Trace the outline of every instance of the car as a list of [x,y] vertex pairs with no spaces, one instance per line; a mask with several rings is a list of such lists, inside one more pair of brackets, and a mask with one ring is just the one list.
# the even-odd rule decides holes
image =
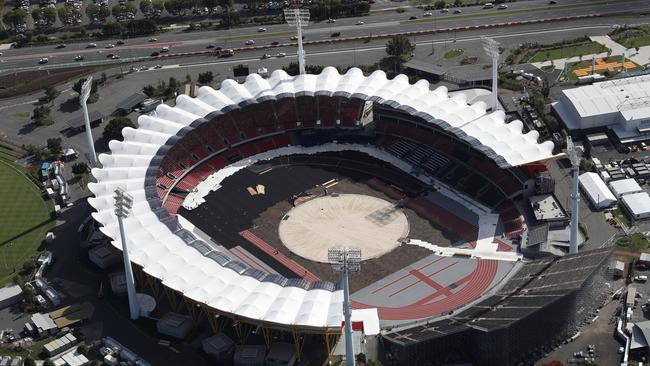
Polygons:
[[325,22],[330,23],[336,23],[336,20],[331,18],[330,18]]
[[296,40],[299,38],[297,36],[294,36],[290,37],[290,40]]
[[277,57],[279,58],[287,56],[286,55],[286,53],[280,52],[281,53],[277,53],[276,56]]
[[333,32],[331,35],[331,37],[338,37],[342,34],[339,32]]
[[49,59],[47,58],[43,58],[39,59],[38,63],[40,64],[44,64],[49,62]]
[[43,251],[38,257],[36,261],[38,265],[42,265],[44,263],[51,264],[53,261],[53,253],[50,251],[46,251]]
[[634,277],[634,281],[639,282],[646,282],[648,278],[648,276],[644,275],[638,275]]
[[417,16],[412,16],[408,19],[410,20],[414,20],[417,19]]
[[279,45],[279,42],[278,41],[273,41],[275,42],[271,42],[272,47],[273,46],[275,46]]
[[61,49],[66,47],[66,45],[62,43],[60,44],[59,44],[54,48],[58,49]]
[[118,59],[120,58],[120,56],[116,54],[112,56],[111,59],[115,59],[113,60]]
[[155,66],[154,65],[154,69],[161,69],[162,67],[163,66],[159,64]]
[[166,53],[170,51],[169,47],[165,46],[166,47],[162,47],[160,51],[160,53]]
[[261,27],[262,28],[258,28],[258,32],[266,32],[267,30],[267,28]]
[[508,7],[508,5],[506,4],[500,4],[498,7],[498,9],[503,10],[503,9],[507,9]]
[[549,3],[549,5],[553,5],[557,4],[557,1],[554,0],[550,0]]
[[645,142],[641,142],[640,145],[641,150],[644,150],[644,152],[647,148],[647,144]]
[[115,47],[115,45],[113,44],[109,44],[105,46],[105,48],[110,49]]
[[107,58],[111,58],[116,54],[110,53],[106,55]]
[[159,40],[156,38],[151,38],[147,41],[152,42],[156,42]]
[[116,43],[116,45],[124,45],[125,43],[124,41],[120,40],[119,39]]
[[246,42],[245,40],[245,45],[252,45],[256,42],[253,40],[247,40]]
[[271,55],[269,54],[263,54],[261,58],[262,59],[266,59],[271,58]]
[[455,14],[459,14],[463,12],[462,11],[461,9],[455,9],[453,13]]
[[448,13],[449,11],[449,9],[448,8],[444,8],[439,11],[442,13]]
[[151,57],[155,57],[159,56],[159,52],[154,51],[154,53],[153,51],[150,55]]
[[423,13],[424,18],[425,17],[428,17],[433,16],[433,13],[431,12],[427,12]]
[[215,45],[213,44],[208,44],[206,47],[206,49],[214,49],[215,47]]
[[86,48],[96,48],[97,46],[98,45],[94,43],[90,43],[88,44],[87,44]]
[[362,21],[358,21],[357,20],[356,25],[363,25],[366,24]]
[[83,56],[79,55],[75,57],[74,60],[77,61],[81,61],[85,58]]

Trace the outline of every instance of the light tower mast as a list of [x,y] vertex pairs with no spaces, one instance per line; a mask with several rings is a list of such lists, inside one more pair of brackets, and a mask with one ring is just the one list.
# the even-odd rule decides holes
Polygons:
[[129,257],[128,247],[124,228],[123,219],[129,215],[133,202],[133,198],[125,191],[121,187],[114,190],[115,208],[115,213],[118,219],[123,256],[127,289],[131,319],[134,320],[138,319],[139,315],[139,307],[135,289],[133,273]]
[[571,211],[570,236],[570,248],[569,253],[571,254],[578,253],[578,239],[579,217],[579,200],[578,181],[580,162],[579,156],[570,136],[567,136],[567,146],[566,153],[571,163],[573,175],[571,199],[572,199]]
[[97,166],[96,154],[92,134],[90,123],[88,110],[87,105],[87,101],[89,97],[92,87],[92,75],[85,80],[85,81],[81,87],[81,92],[79,98],[81,106],[83,111],[86,131],[86,135],[88,147],[88,159],[90,163],[90,167],[93,168]]
[[498,86],[498,71],[499,49],[499,43],[493,39],[488,37],[482,36],[483,47],[488,56],[492,57],[492,112],[498,110],[497,88]]
[[296,27],[297,32],[297,36],[298,52],[297,51],[298,58],[299,70],[300,74],[305,74],[305,55],[303,47],[302,27],[308,26],[310,16],[309,9],[301,8],[287,8],[283,10],[286,22],[291,26]]
[[343,311],[344,315],[345,327],[344,332],[345,336],[346,366],[355,366],[355,355],[352,342],[352,332],[351,315],[349,295],[349,283],[348,278],[350,272],[360,272],[361,252],[360,248],[337,247],[328,249],[328,259],[334,271],[342,273],[342,286],[344,293]]

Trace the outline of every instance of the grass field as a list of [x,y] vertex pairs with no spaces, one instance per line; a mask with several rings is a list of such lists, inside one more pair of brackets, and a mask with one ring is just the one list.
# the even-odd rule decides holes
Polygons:
[[592,42],[580,45],[575,45],[547,50],[541,50],[534,54],[527,62],[540,62],[578,56],[590,55],[609,51],[606,47],[599,43],[595,42]]
[[458,57],[464,53],[464,50],[460,49],[453,49],[448,51],[444,54],[444,58],[447,59]]
[[650,25],[640,25],[633,28],[620,34],[614,35],[612,37],[613,40],[621,44],[627,48],[641,47],[650,45]]
[[616,249],[621,251],[634,252],[642,252],[647,249],[649,244],[648,241],[643,234],[639,233],[635,233],[630,236],[619,239],[616,243]]
[[55,224],[52,214],[53,208],[51,201],[45,201],[40,190],[25,174],[25,170],[20,166],[13,163],[15,157],[7,150],[0,148],[0,286],[10,281],[14,275],[14,267],[17,272],[21,267],[25,260],[36,255],[47,232],[51,230]]

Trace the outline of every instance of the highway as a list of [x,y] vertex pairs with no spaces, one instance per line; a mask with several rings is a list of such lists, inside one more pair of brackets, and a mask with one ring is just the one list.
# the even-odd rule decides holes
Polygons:
[[[296,53],[290,39],[295,33],[287,24],[265,26],[266,32],[259,32],[257,27],[240,28],[216,31],[188,32],[178,29],[157,35],[158,42],[149,42],[149,36],[123,40],[126,44],[106,49],[107,44],[114,44],[116,40],[94,41],[98,48],[86,48],[87,43],[70,43],[64,48],[58,49],[53,45],[4,50],[0,60],[0,74],[39,68],[44,69],[64,66],[120,63],[126,61],[142,60],[168,46],[171,54],[207,51],[207,45],[243,50],[245,58],[259,57],[265,53],[272,55],[282,52],[288,54]],[[565,17],[594,15],[609,16],[619,13],[632,12],[640,13],[650,11],[650,2],[644,0],[592,1],[577,0],[567,4],[560,0],[557,5],[549,5],[547,0],[534,0],[511,3],[507,10],[483,9],[479,6],[462,8],[462,14],[444,13],[433,11],[433,16],[423,17],[423,11],[408,7],[406,12],[400,14],[393,10],[373,12],[367,17],[338,19],[335,23],[313,22],[304,30],[305,42],[332,40],[339,38],[365,37],[406,32],[432,31],[446,28],[467,27]],[[348,42],[328,42],[318,45],[306,45],[307,53],[356,47]],[[598,24],[602,23],[602,18],[598,18],[542,24],[538,29],[555,28],[559,26]],[[48,58],[49,62],[44,65],[37,64],[40,58]],[[110,60],[109,54],[120,55],[120,60]],[[254,45],[244,46],[246,40],[254,40]],[[74,61],[75,56],[83,56],[83,61]],[[339,32],[341,36],[331,37],[333,32]],[[448,33],[435,38],[451,37]],[[278,41],[277,47],[271,44]],[[357,25],[361,20],[365,24]],[[383,45],[386,40],[379,40]],[[410,20],[414,15],[417,19]],[[506,30],[510,27],[501,27]]]

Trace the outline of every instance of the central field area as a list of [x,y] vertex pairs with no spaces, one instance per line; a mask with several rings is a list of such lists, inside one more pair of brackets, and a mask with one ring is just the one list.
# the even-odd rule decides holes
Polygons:
[[0,287],[8,282],[20,269],[25,260],[36,255],[47,232],[51,230],[55,224],[52,214],[52,203],[43,199],[40,189],[26,176],[22,167],[16,165],[11,161],[16,157],[0,149],[0,206],[3,210],[0,214]]

